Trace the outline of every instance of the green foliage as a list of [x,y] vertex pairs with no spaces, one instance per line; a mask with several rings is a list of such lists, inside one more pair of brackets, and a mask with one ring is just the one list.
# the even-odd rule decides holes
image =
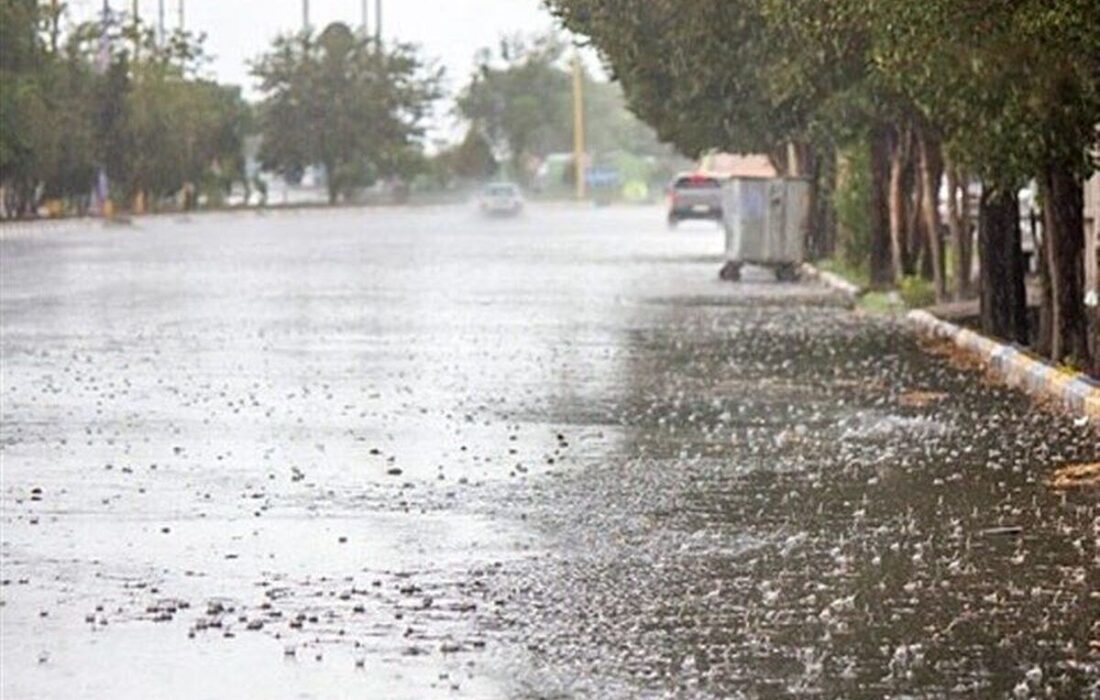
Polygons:
[[590,151],[600,154],[623,152],[637,156],[667,159],[673,154],[669,147],[659,142],[653,129],[628,110],[621,84],[595,80],[586,72],[584,76],[584,98],[586,129],[586,142]]
[[488,180],[498,172],[500,167],[493,154],[491,145],[485,137],[477,130],[470,128],[462,142],[440,152],[431,161],[431,176],[437,185],[445,187],[453,185],[455,181],[468,182],[476,182]]
[[[511,176],[528,181],[535,164],[548,154],[573,151],[573,85],[571,59],[561,38],[554,33],[529,38],[514,36],[503,39],[496,53],[485,49],[478,53],[476,69],[457,99],[457,112],[490,146],[496,160],[507,166]],[[585,71],[582,76],[583,84],[587,152],[599,155],[620,151],[667,159],[670,151],[659,143],[653,130],[627,110],[621,86],[596,80]]]
[[536,37],[530,41],[518,36],[503,39],[496,55],[485,48],[478,54],[476,70],[457,100],[457,111],[491,146],[498,160],[508,163],[513,175],[526,180],[531,159],[543,154],[572,149],[572,100],[570,75],[560,67],[565,47],[554,35]]
[[151,195],[153,202],[172,196],[187,184],[207,183],[211,196],[226,190],[232,180],[244,178],[241,146],[249,121],[249,111],[238,91],[196,77],[205,60],[201,38],[180,31],[160,46],[150,28],[118,15],[105,25],[101,21],[79,25],[63,37],[60,32],[62,5],[57,15],[36,3],[19,0],[0,4],[0,54],[3,89],[0,93],[0,179],[15,207],[8,215],[32,215],[43,200],[67,200],[79,209],[87,205],[97,170],[105,169],[115,195],[128,201],[139,193]]
[[545,0],[568,27],[589,37],[625,88],[632,107],[663,136],[691,155],[710,149],[771,153],[788,142],[850,142],[881,123],[917,122],[944,138],[949,152],[970,171],[1002,186],[1034,176],[1043,163],[1070,162],[1081,175],[1089,170],[1088,147],[1095,141],[1100,105],[1100,4],[1092,0],[956,1],[868,0],[701,0],[687,4],[673,0]]
[[1096,138],[1095,126],[1100,119],[1100,4],[1091,0],[1027,0],[1009,3],[987,0],[965,3],[943,0],[914,3],[903,0],[885,0],[870,19],[875,43],[871,56],[879,85],[909,104],[918,117],[944,135],[953,158],[987,182],[1008,190],[1031,178],[1051,162],[1066,163],[1082,177],[1092,169],[1087,150]]
[[833,258],[828,258],[813,263],[821,270],[835,274],[843,278],[864,289],[870,287],[870,278],[865,265],[859,264],[852,265],[843,259]]
[[872,291],[860,297],[858,304],[859,309],[866,313],[878,315],[894,315],[904,310],[904,307],[899,298],[896,292],[882,292]]
[[931,282],[919,276],[904,276],[899,283],[898,292],[905,305],[909,308],[922,308],[934,304],[936,300],[935,289]]
[[43,51],[37,36],[39,19],[37,3],[32,0],[5,0],[0,6],[0,182],[23,191],[31,190],[35,187],[34,174],[40,167],[35,153],[42,136],[41,118],[49,112],[43,92],[43,85],[35,70]]
[[868,148],[856,145],[843,150],[840,157],[841,162],[837,188],[833,195],[837,226],[837,253],[845,266],[860,269],[863,277],[868,277],[867,262],[869,258],[871,230],[871,180]]
[[319,164],[325,168],[331,202],[383,177],[402,176],[422,166],[417,152],[424,121],[440,91],[441,72],[431,66],[408,44],[379,47],[370,39],[356,36],[345,24],[334,23],[317,36],[307,33],[276,38],[271,50],[252,65],[264,97],[258,116],[263,138],[261,157],[264,166],[294,180],[308,166]]
[[834,3],[757,0],[681,2],[674,0],[548,0],[548,4],[570,29],[589,36],[615,76],[621,82],[633,110],[656,129],[661,139],[673,143],[684,153],[693,157],[715,148],[732,152],[777,153],[790,141],[806,142],[827,131],[817,123],[831,112],[827,108],[859,78],[859,34],[843,30],[853,24]]

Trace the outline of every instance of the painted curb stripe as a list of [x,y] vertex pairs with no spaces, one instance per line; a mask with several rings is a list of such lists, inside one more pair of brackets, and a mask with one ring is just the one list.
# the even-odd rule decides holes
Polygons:
[[906,319],[911,327],[932,337],[949,338],[958,346],[977,355],[987,363],[992,371],[1003,379],[1007,385],[1023,389],[1030,394],[1054,399],[1073,412],[1100,420],[1100,388],[1081,376],[1069,374],[1032,357],[1011,346],[993,340],[973,331],[937,318],[926,311],[918,310],[907,314]]
[[1093,389],[1077,379],[1070,379],[1062,389],[1065,400],[1076,412],[1085,412],[1086,408],[1086,400]]
[[1089,416],[1097,420],[1100,420],[1100,390],[1093,389],[1090,396],[1085,399],[1084,406],[1084,413]]
[[1065,386],[1065,391],[1080,401],[1083,406],[1090,396],[1096,393],[1100,399],[1100,392],[1095,388],[1083,381],[1075,378]]
[[841,277],[835,274],[821,270],[809,263],[803,263],[801,269],[803,273],[806,277],[843,294],[854,298],[859,296],[861,292],[860,288]]

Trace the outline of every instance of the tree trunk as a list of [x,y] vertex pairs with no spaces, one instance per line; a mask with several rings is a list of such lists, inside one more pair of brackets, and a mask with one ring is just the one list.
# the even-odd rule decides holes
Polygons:
[[805,233],[805,249],[810,260],[820,260],[823,256],[822,238],[824,230],[823,211],[819,204],[821,199],[820,174],[819,160],[812,146],[802,142],[793,142],[788,145],[788,177],[792,177],[805,179],[809,183],[808,202],[808,229]]
[[[1031,212],[1029,223],[1036,250],[1037,266],[1039,273],[1040,291],[1039,326],[1035,350],[1048,358],[1052,353],[1053,336],[1053,294],[1050,270],[1050,261],[1052,257],[1050,236],[1046,233],[1053,228],[1050,222],[1051,208],[1044,204],[1042,212],[1042,235],[1039,231],[1039,219],[1035,212]],[[1040,178],[1039,186],[1044,200],[1049,198],[1045,178]]]
[[964,275],[967,282],[968,299],[977,295],[974,273],[977,253],[976,248],[977,223],[974,213],[974,207],[972,206],[970,189],[971,177],[964,171],[959,171],[958,178],[960,189],[959,193],[961,209],[960,220],[962,225],[964,262],[960,263],[965,266]]
[[790,165],[791,155],[789,145],[785,143],[780,146],[776,146],[767,153],[770,164],[775,169],[778,176],[785,177],[790,175]]
[[982,329],[988,334],[1012,342],[1023,344],[1028,343],[1028,328],[1025,281],[1025,266],[1021,245],[1017,196],[1012,189],[995,189],[988,186],[983,188],[979,219],[979,244]]
[[818,207],[820,211],[819,220],[821,226],[820,235],[820,248],[819,253],[821,258],[832,257],[836,252],[837,224],[836,210],[834,205],[838,182],[837,154],[835,148],[829,147],[819,158],[818,176],[820,181],[820,190],[818,202]]
[[1050,212],[1047,218],[1049,226],[1044,235],[1049,238],[1049,266],[1052,300],[1052,316],[1051,359],[1057,362],[1069,361],[1083,368],[1091,367],[1086,310],[1084,302],[1084,253],[1083,184],[1071,170],[1061,165],[1052,165],[1044,174],[1046,196],[1045,205]]
[[806,250],[811,260],[820,260],[823,256],[822,252],[823,248],[822,239],[824,229],[819,202],[821,194],[818,176],[814,173],[808,176],[809,185],[807,197],[807,205],[809,213],[808,220],[808,229],[806,233]]
[[787,143],[787,170],[786,175],[789,177],[803,177],[805,173],[801,156],[802,152],[799,144],[792,141]]
[[923,212],[924,195],[918,172],[909,185],[912,192],[907,238],[909,242],[907,275],[920,275],[923,279],[931,281],[933,276],[933,267],[928,251],[928,237]]
[[329,206],[337,204],[339,195],[339,183],[336,174],[336,163],[328,160],[322,162],[325,169],[327,197]]
[[908,135],[906,130],[899,128],[893,132],[890,143],[889,192],[889,220],[892,272],[895,279],[899,279],[907,272],[907,201],[905,183],[905,172],[908,165],[907,146]]
[[889,204],[890,134],[887,127],[878,127],[872,130],[870,147],[871,151],[870,163],[871,167],[870,258],[870,279],[873,286],[879,288],[892,286],[895,281],[891,260],[891,246]]
[[919,161],[919,188],[922,193],[922,204],[921,211],[926,239],[926,250],[932,266],[933,281],[937,303],[943,303],[947,298],[946,274],[938,202],[938,196],[943,167],[939,141],[923,129],[918,135]]
[[[948,161],[945,165],[947,188],[948,227],[954,252],[954,298],[960,301],[970,297],[971,291],[971,240],[969,228],[962,216],[959,199],[960,177],[954,164]],[[965,189],[964,189],[962,208],[967,206]]]

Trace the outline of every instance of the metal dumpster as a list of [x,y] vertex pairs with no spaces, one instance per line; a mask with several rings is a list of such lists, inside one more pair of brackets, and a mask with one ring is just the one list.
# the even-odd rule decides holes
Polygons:
[[804,249],[810,214],[810,184],[804,180],[788,178],[771,179],[735,177],[726,181],[722,194],[723,224],[726,236],[725,252],[727,261],[722,271],[722,279],[740,280],[741,265],[750,264],[772,268],[780,281],[796,280],[799,268],[804,258]]

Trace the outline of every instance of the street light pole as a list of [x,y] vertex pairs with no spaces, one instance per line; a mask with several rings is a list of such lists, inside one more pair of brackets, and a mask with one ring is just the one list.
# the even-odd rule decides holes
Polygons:
[[185,0],[178,0],[178,27],[180,32],[183,32],[185,29]]
[[158,42],[162,49],[165,42],[165,0],[158,0]]
[[369,35],[368,14],[369,0],[361,0],[361,35],[365,40]]
[[309,0],[303,0],[302,8],[303,18],[303,31],[308,31],[310,27],[310,13]]

